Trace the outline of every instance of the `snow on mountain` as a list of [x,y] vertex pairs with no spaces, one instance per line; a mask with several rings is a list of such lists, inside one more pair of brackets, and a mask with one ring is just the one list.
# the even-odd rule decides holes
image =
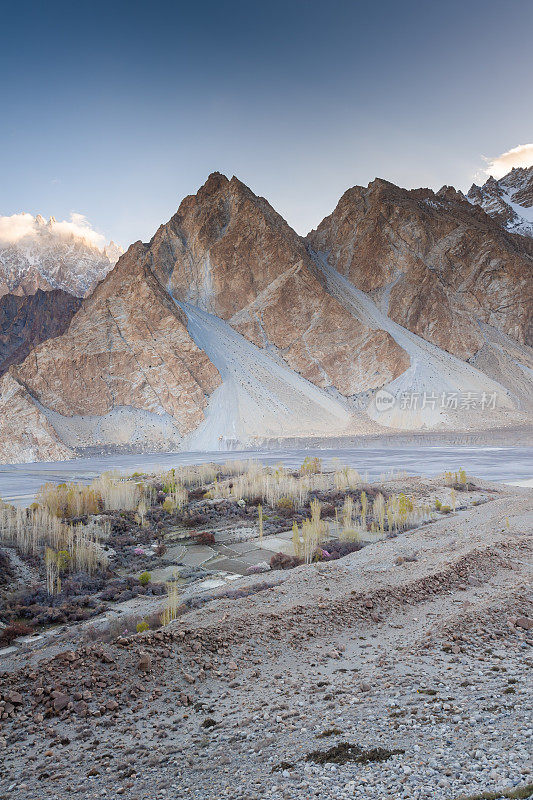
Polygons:
[[491,176],[483,186],[472,185],[468,193],[468,198],[473,204],[481,206],[488,215],[496,219],[510,232],[533,238],[533,166],[525,168],[515,168],[498,180]]
[[121,248],[113,242],[106,243],[105,237],[92,229],[84,216],[80,214],[72,214],[70,220],[58,221],[52,216],[47,222],[39,213],[36,217],[27,213],[0,216],[0,296],[10,293],[22,296],[35,294],[37,290],[61,289],[75,296],[83,297],[90,293],[97,283],[105,277],[123,252]]

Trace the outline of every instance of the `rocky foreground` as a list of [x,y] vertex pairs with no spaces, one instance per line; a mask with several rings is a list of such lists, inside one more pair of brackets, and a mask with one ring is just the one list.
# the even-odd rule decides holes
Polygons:
[[181,798],[249,800],[264,798],[355,798],[451,800],[461,797],[529,797],[533,792],[530,762],[533,738],[530,671],[533,640],[533,611],[531,601],[531,536],[533,529],[533,490],[484,486],[496,490],[491,501],[367,547],[340,560],[242,579],[243,598],[218,598],[161,630],[48,655],[21,655],[19,664],[1,676],[0,798]]

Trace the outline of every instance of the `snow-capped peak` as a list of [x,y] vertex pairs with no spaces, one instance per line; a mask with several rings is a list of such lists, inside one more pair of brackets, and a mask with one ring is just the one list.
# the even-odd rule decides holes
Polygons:
[[124,251],[113,241],[106,243],[105,237],[93,229],[83,214],[72,213],[70,220],[58,220],[52,215],[47,222],[41,214],[20,213],[9,216],[0,216],[0,296],[7,293],[22,295],[32,294],[40,288],[45,290],[59,288],[79,297],[88,295],[97,283],[109,272]]
[[474,204],[481,206],[487,214],[498,220],[508,231],[533,238],[533,166],[529,167],[517,167],[498,180],[491,175],[483,186],[478,186],[474,183],[468,193],[468,199]]

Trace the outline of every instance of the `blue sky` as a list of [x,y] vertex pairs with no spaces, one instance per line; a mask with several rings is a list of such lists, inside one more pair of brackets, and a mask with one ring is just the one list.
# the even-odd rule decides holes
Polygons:
[[377,175],[407,187],[453,185],[466,189],[487,159],[533,139],[533,4],[529,0],[438,2],[327,0],[162,2],[67,3],[50,1],[5,4],[0,33],[0,59],[2,70],[2,189],[0,215],[26,211],[65,218],[73,211],[85,214],[96,229],[125,245],[139,238],[145,240],[175,212],[183,196],[196,191],[213,169],[235,175],[269,200],[301,234],[306,232],[330,212],[347,186],[367,183]]

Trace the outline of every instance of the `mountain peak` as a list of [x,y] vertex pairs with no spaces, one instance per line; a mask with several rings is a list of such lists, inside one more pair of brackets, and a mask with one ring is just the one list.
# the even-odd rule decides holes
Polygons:
[[495,219],[510,232],[533,238],[533,165],[529,167],[514,167],[505,175],[499,179],[490,176],[482,186],[472,185],[468,193],[468,199],[475,205],[479,205],[487,214]]
[[203,195],[207,196],[216,193],[222,188],[228,185],[229,183],[228,177],[219,172],[212,172],[208,177],[205,183],[200,188],[197,193],[198,196]]
[[0,296],[10,293],[21,295],[32,295],[38,290],[62,289],[74,296],[83,297],[110,271],[122,253],[122,249],[113,242],[106,245],[104,237],[92,229],[82,215],[73,215],[70,221],[58,221],[51,215],[47,222],[41,214],[34,216],[29,213],[0,217],[2,236],[0,240]]

